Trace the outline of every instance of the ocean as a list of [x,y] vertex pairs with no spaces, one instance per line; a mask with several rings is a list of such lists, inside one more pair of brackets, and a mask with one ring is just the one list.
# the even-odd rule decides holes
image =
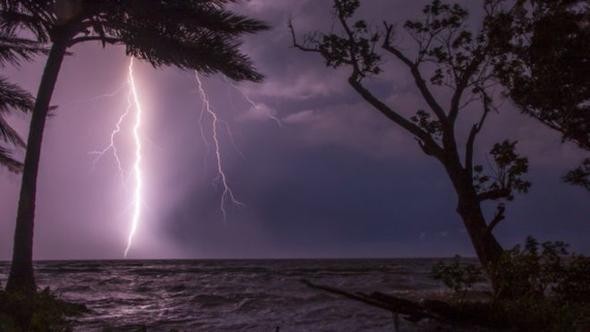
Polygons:
[[[87,305],[91,313],[73,319],[74,331],[282,331],[394,331],[393,320],[389,312],[306,287],[300,280],[308,279],[317,283],[354,291],[368,292],[379,291],[418,299],[425,295],[444,290],[440,283],[431,279],[429,275],[434,259],[360,259],[356,260],[195,260],[55,261],[37,262],[35,267],[38,287],[49,287],[64,299]],[[0,263],[0,284],[5,285],[9,267],[8,263]],[[402,331],[421,331],[427,328],[402,321]]]

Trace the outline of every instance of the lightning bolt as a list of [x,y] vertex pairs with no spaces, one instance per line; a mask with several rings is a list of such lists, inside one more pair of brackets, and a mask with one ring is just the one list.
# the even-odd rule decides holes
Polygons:
[[128,81],[130,88],[130,92],[129,96],[132,100],[135,107],[135,120],[133,128],[133,137],[135,145],[135,158],[133,166],[133,169],[135,181],[135,186],[133,194],[133,212],[131,222],[131,226],[127,241],[127,245],[124,254],[126,258],[132,245],[134,237],[140,221],[142,200],[142,190],[143,184],[141,163],[142,157],[142,143],[140,130],[141,128],[142,116],[143,110],[137,90],[133,68],[133,57],[131,57],[128,68]]
[[143,185],[141,164],[142,158],[142,139],[140,130],[141,126],[143,109],[138,92],[134,75],[134,60],[131,56],[128,66],[127,81],[125,85],[111,93],[106,94],[95,97],[89,100],[90,101],[116,96],[126,85],[128,89],[127,100],[127,105],[124,112],[119,118],[114,128],[109,137],[109,144],[101,150],[89,152],[97,157],[93,161],[93,169],[97,162],[109,152],[112,152],[115,162],[123,183],[125,183],[125,172],[116,143],[116,137],[122,133],[124,121],[130,116],[131,111],[134,110],[134,122],[132,132],[135,152],[133,165],[134,185],[132,196],[132,215],[130,223],[130,228],[127,239],[127,243],[124,252],[124,257],[127,257],[133,243],[134,237],[140,222],[142,202],[142,189]]
[[114,90],[100,95],[98,95],[88,99],[80,99],[74,100],[64,103],[60,103],[61,108],[62,107],[79,104],[85,104],[93,102],[97,102],[103,99],[108,99],[116,96],[120,94],[127,86],[127,84],[122,84],[121,86]]
[[[203,106],[201,115],[201,119],[203,118],[203,114],[206,113],[211,118],[212,122],[211,126],[213,147],[215,152],[217,171],[223,187],[223,190],[220,201],[220,209],[225,222],[227,218],[227,212],[225,206],[228,201],[233,204],[239,206],[245,206],[245,204],[236,199],[235,195],[231,187],[228,183],[226,175],[224,171],[222,158],[219,139],[218,136],[218,123],[224,123],[222,119],[221,121],[211,106],[208,96],[204,88],[198,72],[194,71],[194,76],[198,91],[203,102]],[[201,133],[203,133],[202,126],[201,128]]]
[[[226,83],[227,83],[239,93],[242,97],[250,106],[252,110],[257,111],[260,109],[258,105],[245,93],[229,79],[225,76],[223,76],[224,79]],[[282,127],[283,125],[282,121],[271,112],[267,112],[265,115],[276,123],[278,127]]]
[[[107,152],[112,152],[119,172],[123,180],[125,171],[116,145],[116,137],[121,134],[123,124],[134,109],[134,122],[132,132],[135,152],[133,165],[134,185],[132,196],[132,204],[133,210],[130,223],[130,227],[124,252],[124,257],[127,257],[132,246],[134,238],[141,221],[143,179],[142,166],[142,140],[141,129],[143,110],[134,74],[134,60],[130,57],[127,79],[128,92],[127,99],[127,106],[124,112],[119,118],[109,138],[109,144],[101,150],[89,152],[97,156],[93,161],[93,167]],[[213,146],[216,159],[216,168],[223,190],[220,201],[220,209],[225,222],[227,218],[226,204],[230,203],[240,207],[246,205],[237,199],[229,183],[223,167],[223,161],[218,133],[219,125],[225,126],[232,143],[238,152],[243,155],[237,148],[234,138],[228,123],[218,117],[213,109],[198,72],[194,71],[194,79],[202,101],[202,107],[199,119],[201,137],[205,143],[208,152]],[[207,116],[211,119],[211,140],[207,140],[204,121]],[[250,103],[253,108],[257,107],[255,103],[230,82],[231,86],[238,90],[245,99]],[[119,88],[115,92],[95,97],[96,98],[104,98],[111,97],[119,93],[123,89]],[[277,124],[281,125],[280,119],[274,117]]]
[[118,169],[123,182],[124,182],[125,178],[123,167],[118,152],[115,141],[116,136],[121,132],[121,126],[123,122],[133,107],[131,96],[129,94],[127,101],[127,106],[125,112],[121,115],[116,124],[115,128],[112,132],[110,136],[110,143],[106,147],[101,150],[97,151],[92,151],[89,153],[97,156],[93,161],[93,169],[99,160],[104,157],[104,155],[110,151],[112,151]]
[[202,169],[204,173],[205,174],[206,174],[207,168],[207,157],[210,153],[211,145],[205,134],[204,121],[206,104],[203,98],[200,99],[202,99],[202,103],[201,110],[199,116],[199,122],[198,120],[199,126],[201,139],[204,144],[205,148],[205,153],[204,153],[202,161],[203,165]]
[[227,133],[230,140],[230,142],[236,152],[240,155],[242,159],[246,160],[246,158],[244,154],[240,149],[237,144],[234,137],[233,132],[229,123],[226,121],[220,119],[219,121],[225,128]]

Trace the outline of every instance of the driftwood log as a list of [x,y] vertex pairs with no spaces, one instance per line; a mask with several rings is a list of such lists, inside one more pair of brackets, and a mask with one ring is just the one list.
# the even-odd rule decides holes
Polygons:
[[308,280],[304,279],[300,281],[307,286],[314,289],[323,291],[360,302],[372,306],[386,310],[392,313],[394,317],[396,331],[399,327],[399,316],[408,321],[416,323],[424,319],[432,319],[444,324],[489,327],[498,327],[497,322],[493,322],[463,312],[445,302],[437,300],[426,300],[418,302],[378,292],[373,292],[369,294],[358,292],[353,293],[334,287],[316,284]]

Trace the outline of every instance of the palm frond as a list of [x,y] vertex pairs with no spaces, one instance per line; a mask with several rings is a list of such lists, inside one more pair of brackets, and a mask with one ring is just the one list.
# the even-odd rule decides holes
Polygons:
[[[77,32],[75,41],[92,40],[99,40],[103,43],[121,43],[127,45],[127,53],[150,62],[154,66],[170,65],[186,69],[197,70],[207,74],[219,72],[234,80],[246,80],[259,81],[264,77],[256,71],[249,58],[239,51],[239,37],[244,34],[258,32],[269,28],[265,23],[229,11],[225,7],[236,0],[155,0],[151,1],[139,0],[76,0],[76,19],[72,23]],[[54,0],[0,0],[0,30],[11,34],[20,29],[27,30],[35,36],[36,41],[42,44],[50,41],[50,36],[58,21],[53,6]],[[0,50],[0,60],[14,61],[16,55],[27,56],[32,49],[20,49],[24,54],[9,53],[3,57]]]
[[11,33],[14,33],[21,30],[27,30],[34,34],[37,41],[41,43],[47,43],[50,39],[50,30],[56,20],[53,11],[54,5],[54,1],[50,0],[0,0],[0,30]]
[[184,1],[180,0],[172,1],[154,1],[148,2],[136,0],[128,3],[124,8],[129,20],[146,20],[150,22],[156,22],[172,31],[175,27],[189,31],[196,31],[204,29],[212,32],[236,35],[247,33],[255,33],[269,28],[266,24],[258,20],[253,19],[234,13],[223,8],[223,4],[227,3],[227,1]]
[[10,83],[4,78],[0,76],[0,140],[2,140],[18,147],[25,147],[25,143],[20,136],[10,125],[6,120],[3,115],[11,111],[17,110],[23,112],[28,112],[32,110],[33,106],[33,98],[30,94],[14,84]]
[[48,51],[44,48],[40,47],[38,43],[28,39],[16,37],[14,34],[8,33],[0,33],[0,66],[4,66],[8,64],[15,65],[19,65],[21,61],[30,61],[36,55],[40,53],[45,53]]
[[27,145],[25,143],[16,130],[11,127],[4,117],[0,116],[0,139],[13,145],[19,147],[23,148]]
[[19,161],[15,160],[7,149],[1,146],[0,147],[0,165],[4,166],[10,171],[14,173],[18,173],[22,172],[23,166],[23,164]]
[[233,1],[153,1],[148,3],[141,1],[130,1],[118,7],[111,7],[111,15],[100,24],[102,31],[95,31],[96,34],[105,34],[126,45],[128,54],[149,61],[153,66],[171,65],[186,69],[197,70],[207,74],[219,72],[234,80],[243,80],[260,81],[264,77],[256,71],[250,59],[239,50],[240,43],[238,37],[246,33],[255,33],[269,28],[265,23],[233,13],[224,9],[222,5]]
[[14,84],[7,81],[6,78],[0,76],[0,114],[5,113],[11,110],[18,110],[22,112],[29,112],[33,107],[33,99],[32,95],[18,86]]
[[221,72],[233,80],[244,80],[259,81],[264,77],[257,73],[248,57],[240,53],[238,42],[233,38],[208,32],[183,36],[177,35],[173,37],[154,31],[150,31],[152,27],[145,26],[129,29],[121,33],[121,39],[125,40],[127,48],[127,53],[135,57],[149,61],[153,66],[172,65],[184,69],[196,70],[206,74]]

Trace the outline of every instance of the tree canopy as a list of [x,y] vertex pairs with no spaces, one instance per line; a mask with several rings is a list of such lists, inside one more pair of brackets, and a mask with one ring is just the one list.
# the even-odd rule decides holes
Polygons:
[[[565,141],[570,141],[590,152],[590,53],[590,4],[585,0],[522,0],[514,2],[502,0],[494,0],[497,6],[505,7],[487,18],[493,28],[489,30],[489,38],[494,41],[493,45],[497,58],[495,73],[506,88],[508,95],[521,111],[560,133]],[[584,186],[590,190],[590,159],[586,159],[579,168],[569,173],[564,179],[568,182]]]
[[129,0],[103,0],[99,1],[85,0],[1,0],[0,5],[0,29],[11,33],[23,28],[33,33],[40,43],[49,43],[60,29],[66,29],[69,34],[68,44],[72,45],[83,41],[99,41],[103,44],[125,44],[127,54],[148,61],[154,66],[171,65],[184,69],[197,70],[205,74],[220,72],[232,79],[258,81],[262,79],[262,75],[255,71],[251,62],[247,56],[240,52],[238,37],[245,33],[254,33],[268,28],[263,22],[230,12],[223,7],[233,0],[179,0],[157,1]]

